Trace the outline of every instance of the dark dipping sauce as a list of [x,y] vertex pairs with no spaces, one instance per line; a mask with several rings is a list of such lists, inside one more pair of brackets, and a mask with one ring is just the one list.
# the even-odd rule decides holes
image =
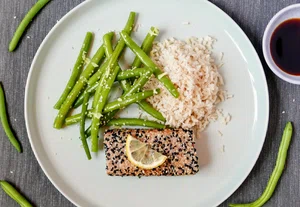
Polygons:
[[273,33],[271,38],[270,49],[272,57],[277,66],[282,70],[287,73],[293,75],[300,76],[300,18],[294,18],[285,21],[278,26]]

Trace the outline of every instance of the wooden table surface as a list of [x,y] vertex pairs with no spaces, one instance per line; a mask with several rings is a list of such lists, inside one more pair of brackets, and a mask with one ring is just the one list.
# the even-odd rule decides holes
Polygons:
[[[8,111],[13,127],[25,150],[23,154],[18,154],[8,141],[1,126],[0,129],[0,180],[7,180],[16,185],[19,190],[23,192],[30,201],[37,206],[50,207],[69,207],[74,206],[56,190],[44,174],[32,152],[27,135],[24,118],[24,96],[26,79],[33,58],[39,46],[49,31],[62,16],[84,0],[53,0],[39,15],[31,24],[17,50],[13,53],[8,52],[8,44],[19,22],[36,0],[0,0],[0,79],[5,87],[8,105]],[[284,125],[288,121],[293,121],[296,132],[293,138],[288,158],[286,169],[272,198],[265,206],[274,207],[300,207],[300,141],[298,137],[300,118],[300,86],[290,84],[279,79],[270,70],[263,59],[261,43],[264,30],[268,22],[276,12],[289,5],[300,2],[299,0],[210,0],[232,17],[247,34],[257,51],[263,64],[267,79],[270,95],[270,121],[266,141],[259,159],[254,168],[246,180],[237,191],[220,206],[226,206],[230,203],[254,201],[261,194],[273,169]],[[0,207],[19,206],[0,190]]]

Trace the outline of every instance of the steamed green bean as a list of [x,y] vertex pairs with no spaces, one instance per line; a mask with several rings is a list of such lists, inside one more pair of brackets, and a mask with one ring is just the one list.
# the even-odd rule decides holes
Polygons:
[[112,45],[111,40],[113,36],[114,32],[108,32],[110,33],[106,33],[103,37],[103,42],[105,49],[105,53],[108,58],[113,52],[113,48]]
[[[137,68],[133,70],[128,70],[122,71],[118,74],[117,79],[119,81],[127,79],[134,77],[139,77],[141,74],[146,72],[148,70],[145,68]],[[90,93],[90,94],[94,94],[99,84],[99,82],[97,82],[87,88],[86,91]],[[81,94],[77,99],[74,105],[74,109],[75,108],[79,107],[82,104],[83,100],[83,94]]]
[[79,79],[65,101],[62,105],[55,119],[54,126],[54,128],[60,129],[63,125],[65,120],[65,118],[69,112],[73,104],[77,97],[85,86],[86,86],[88,78],[92,75],[95,70],[95,64],[99,64],[101,60],[104,56],[104,46],[102,45],[93,57],[91,61],[87,66],[85,70],[83,70]]
[[[113,75],[111,75],[112,79],[111,80],[103,81],[103,83],[99,82],[99,85],[96,91],[94,99],[96,102],[96,104],[93,104],[94,115],[93,115],[91,127],[92,149],[93,153],[98,151],[98,135],[100,122],[100,118],[102,115],[102,111],[106,103],[106,101],[112,85],[119,71]],[[118,63],[118,59],[125,46],[125,43],[123,39],[120,39],[118,42],[116,47],[111,56],[110,56],[108,60],[108,64],[105,72],[102,77],[108,78],[110,73],[113,71],[119,70],[121,68],[117,67],[116,67]],[[129,16],[128,20],[124,29],[128,33],[130,34],[132,30],[134,24],[135,18],[135,12],[131,12]],[[99,95],[99,99],[96,99],[99,93],[100,94],[102,95]]]
[[126,91],[124,95],[126,96],[132,94],[133,94],[142,90],[143,86],[148,82],[152,75],[153,74],[152,71],[149,70],[147,71],[139,77],[140,78],[136,80],[132,86],[128,91]]
[[87,32],[81,49],[76,62],[73,68],[71,76],[62,94],[57,102],[54,107],[56,109],[60,109],[61,106],[66,99],[72,89],[76,83],[79,78],[83,68],[84,64],[84,60],[85,56],[88,52],[90,48],[91,40],[92,42],[93,35],[91,32]]
[[[128,34],[130,34],[132,30],[134,24],[135,18],[135,12],[131,12],[129,16],[128,20],[124,29],[127,33]],[[96,83],[100,78],[102,74],[100,70],[99,70],[89,79],[88,84],[90,86]],[[122,51],[125,46],[123,39],[120,39],[115,49],[115,50],[120,51]],[[107,60],[106,63],[105,68],[111,65],[111,63],[109,64]]]
[[88,144],[86,139],[85,128],[85,124],[87,112],[89,97],[90,96],[89,93],[85,93],[84,97],[84,101],[83,101],[81,114],[80,127],[80,133],[82,144],[86,154],[88,160],[92,159],[91,158],[91,156]]
[[131,104],[147,98],[154,95],[159,93],[161,91],[158,89],[154,90],[149,90],[133,94],[127,96],[122,98],[122,97],[118,99],[115,101],[108,103],[103,110],[104,114],[105,113],[111,112],[118,109],[121,109]]
[[[157,90],[150,90],[133,94],[129,95],[125,97],[123,96],[116,100],[109,103],[105,105],[103,110],[103,114],[99,114],[98,116],[102,116],[106,117],[106,114],[111,113],[116,110],[119,109],[123,108],[133,103],[138,102],[147,98],[154,95],[159,93],[159,89],[155,89]],[[66,118],[66,124],[67,126],[70,125],[80,122],[81,118],[81,113],[74,115]],[[92,118],[95,112],[91,111],[93,110],[88,110],[86,116],[88,118]]]
[[120,34],[122,38],[125,42],[126,44],[135,54],[141,60],[143,64],[151,69],[156,77],[166,88],[174,97],[178,98],[180,94],[174,85],[166,74],[162,73],[162,72],[158,67],[144,51],[133,41],[126,31],[122,31]]
[[127,79],[132,78],[137,78],[139,77],[146,72],[150,70],[147,68],[136,68],[134,69],[128,69],[123,71],[118,74],[117,79],[118,81]]
[[114,70],[112,72],[107,78],[104,83],[103,86],[99,85],[99,87],[102,87],[102,89],[100,93],[98,102],[96,104],[94,109],[93,107],[93,114],[91,127],[92,145],[92,150],[93,152],[97,152],[98,150],[98,139],[97,141],[98,136],[100,121],[100,119],[102,115],[102,111],[105,105],[110,91],[116,77],[120,69],[117,65]]
[[107,126],[137,126],[148,127],[160,129],[164,129],[166,126],[163,124],[158,123],[158,122],[141,119],[133,118],[117,118],[119,119],[114,119],[110,120],[107,124]]
[[[145,38],[141,46],[141,49],[147,54],[151,51],[153,43],[155,39],[159,34],[159,29],[152,26],[149,32]],[[136,56],[133,62],[132,67],[133,69],[136,68],[140,67],[142,63],[140,59]]]

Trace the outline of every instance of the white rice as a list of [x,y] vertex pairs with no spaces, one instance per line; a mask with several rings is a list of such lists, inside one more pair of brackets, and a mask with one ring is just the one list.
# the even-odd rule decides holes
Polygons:
[[218,116],[216,112],[216,105],[221,101],[225,101],[225,96],[222,88],[223,80],[218,70],[218,66],[215,62],[212,56],[212,50],[215,40],[211,37],[207,36],[203,38],[191,38],[186,41],[182,41],[171,38],[164,41],[155,43],[151,52],[151,57],[156,64],[166,73],[177,87],[181,95],[178,99],[174,98],[163,86],[156,78],[152,78],[145,86],[146,89],[152,89],[161,88],[161,93],[147,99],[148,101],[166,117],[166,124],[175,127],[191,128],[195,127],[198,131],[203,131],[212,120],[217,120]]

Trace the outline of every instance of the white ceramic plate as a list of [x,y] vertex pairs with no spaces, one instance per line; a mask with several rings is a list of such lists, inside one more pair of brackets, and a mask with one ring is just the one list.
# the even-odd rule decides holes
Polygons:
[[[217,206],[227,198],[237,189],[247,176],[256,162],[264,142],[268,122],[269,104],[267,87],[265,77],[261,63],[252,45],[239,26],[223,12],[208,1],[190,0],[186,1],[160,0],[143,1],[135,0],[126,0],[122,1],[114,0],[91,0],[83,3],[68,14],[53,28],[40,47],[33,61],[26,86],[25,115],[28,133],[33,150],[44,172],[60,192],[76,205],[89,207],[94,206],[110,207],[161,206],[185,206],[190,207],[201,206],[206,207]],[[218,39],[214,51],[216,58],[220,57],[220,53],[224,52],[224,65],[220,70],[224,77],[226,84],[226,88],[230,94],[235,94],[233,98],[220,105],[224,112],[232,114],[232,121],[226,126],[218,121],[210,125],[197,141],[197,148],[200,160],[201,169],[197,175],[180,177],[144,177],[140,179],[136,177],[108,177],[105,172],[105,157],[103,151],[91,161],[87,161],[80,143],[78,126],[74,126],[61,130],[56,130],[51,127],[57,112],[53,107],[67,81],[86,32],[93,31],[96,37],[94,43],[93,52],[101,44],[102,34],[110,30],[121,30],[124,25],[131,10],[138,12],[138,22],[142,24],[134,38],[140,43],[151,26],[158,26],[161,30],[160,40],[169,37],[183,39],[193,36],[200,36],[210,35]],[[130,107],[129,113],[137,113],[135,107]],[[222,138],[218,133],[218,129],[223,133]],[[190,21],[190,25],[182,24]]]

